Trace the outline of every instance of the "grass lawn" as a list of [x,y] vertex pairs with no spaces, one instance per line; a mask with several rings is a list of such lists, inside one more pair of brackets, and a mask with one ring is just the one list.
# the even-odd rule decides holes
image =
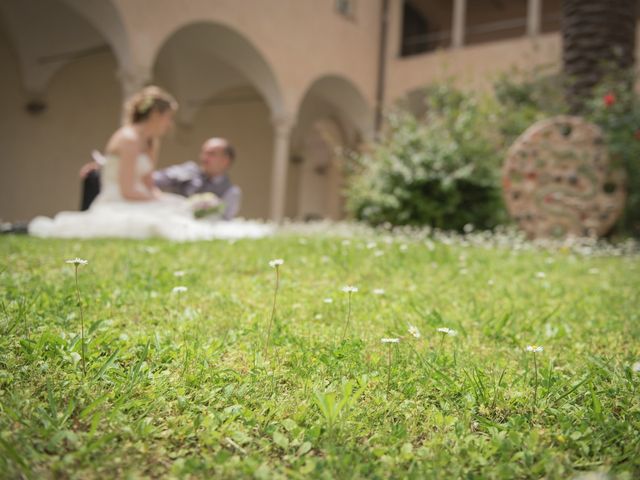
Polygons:
[[[528,248],[517,242],[498,248],[472,242],[377,236],[350,238],[283,236],[269,239],[180,244],[157,241],[68,241],[0,236],[0,476],[7,478],[109,478],[121,477],[264,478],[570,478],[588,472],[605,472],[601,478],[640,478],[640,371],[640,291],[640,256],[588,255],[567,249],[544,250]],[[64,262],[78,256],[90,262],[78,268],[79,307],[73,265]],[[273,326],[268,334],[278,272],[279,278]],[[268,264],[277,257],[285,260],[277,269]],[[543,346],[542,352],[526,351],[529,345]],[[358,292],[342,292],[345,285],[357,286]],[[87,354],[82,359],[82,323]],[[420,331],[419,339],[409,332],[410,324]],[[455,336],[437,329],[455,329]]]

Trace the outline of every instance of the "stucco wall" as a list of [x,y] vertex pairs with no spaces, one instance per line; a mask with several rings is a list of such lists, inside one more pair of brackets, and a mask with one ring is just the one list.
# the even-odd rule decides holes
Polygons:
[[338,73],[352,80],[372,104],[375,94],[375,74],[377,66],[377,42],[379,27],[380,0],[359,1],[355,20],[349,20],[336,13],[334,0],[242,0],[242,9],[236,0],[190,0],[186,2],[171,0],[112,0],[118,8],[131,38],[133,57],[140,63],[150,65],[165,41],[180,28],[194,22],[207,22],[220,23],[241,33],[259,52],[271,67],[282,90],[286,111],[295,112],[298,103],[314,80],[328,73]]
[[0,218],[12,221],[29,219],[38,214],[50,215],[62,210],[78,209],[80,191],[78,168],[87,161],[93,148],[103,148],[110,134],[118,124],[121,104],[120,97],[120,87],[114,74],[115,62],[113,56],[107,53],[80,60],[66,66],[54,76],[45,97],[48,109],[40,115],[31,115],[25,111],[25,105],[28,100],[19,77],[16,60],[6,40],[0,36],[0,103],[2,110],[0,117]]
[[534,40],[525,37],[504,41],[498,41],[469,46],[459,49],[450,49],[403,58],[396,56],[390,57],[387,81],[387,102],[393,102],[409,92],[435,82],[452,79],[470,88],[487,88],[500,72],[506,72],[515,67],[530,68],[536,65],[561,65],[561,40],[558,34],[551,33],[540,36]]

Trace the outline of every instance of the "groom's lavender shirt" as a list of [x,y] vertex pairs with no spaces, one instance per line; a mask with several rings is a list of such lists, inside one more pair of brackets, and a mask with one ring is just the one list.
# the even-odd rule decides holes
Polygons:
[[154,171],[153,176],[154,182],[161,190],[178,194],[187,197],[199,193],[211,192],[220,198],[225,205],[223,214],[223,218],[228,220],[234,217],[239,211],[241,199],[241,191],[239,187],[233,185],[230,181],[228,176],[224,174],[214,177],[208,177],[195,162],[188,162],[181,164],[172,166],[162,170]]

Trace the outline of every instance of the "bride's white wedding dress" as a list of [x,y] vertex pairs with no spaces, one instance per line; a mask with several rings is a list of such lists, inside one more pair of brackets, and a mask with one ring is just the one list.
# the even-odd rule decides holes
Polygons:
[[[228,239],[249,237],[254,238],[268,235],[273,232],[273,227],[258,222],[239,220],[212,222],[207,220],[196,220],[186,199],[180,196],[171,194],[163,194],[160,199],[151,201],[129,201],[122,197],[118,181],[119,159],[116,155],[108,155],[101,173],[101,192],[86,212],[61,212],[53,218],[37,217],[29,223],[29,234],[40,237],[78,238],[114,237],[139,239],[157,237],[178,241],[204,240],[217,238]],[[142,192],[148,191],[141,179],[153,170],[153,166],[147,155],[141,153],[136,160],[134,188]]]

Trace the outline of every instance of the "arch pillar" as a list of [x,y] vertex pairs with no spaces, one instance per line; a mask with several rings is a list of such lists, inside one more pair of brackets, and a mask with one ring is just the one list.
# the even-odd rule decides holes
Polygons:
[[135,67],[121,67],[118,71],[117,76],[120,83],[123,97],[122,120],[125,120],[126,111],[124,106],[127,100],[133,95],[151,82],[153,75],[151,67],[141,66]]
[[271,187],[270,210],[270,219],[279,223],[283,220],[285,207],[287,170],[288,169],[291,134],[294,124],[293,116],[287,115],[277,115],[272,118],[272,123],[274,130],[273,154]]
[[121,85],[124,100],[128,99],[134,94],[150,83],[153,77],[152,68],[148,66],[137,66],[135,67],[121,67],[117,75]]

